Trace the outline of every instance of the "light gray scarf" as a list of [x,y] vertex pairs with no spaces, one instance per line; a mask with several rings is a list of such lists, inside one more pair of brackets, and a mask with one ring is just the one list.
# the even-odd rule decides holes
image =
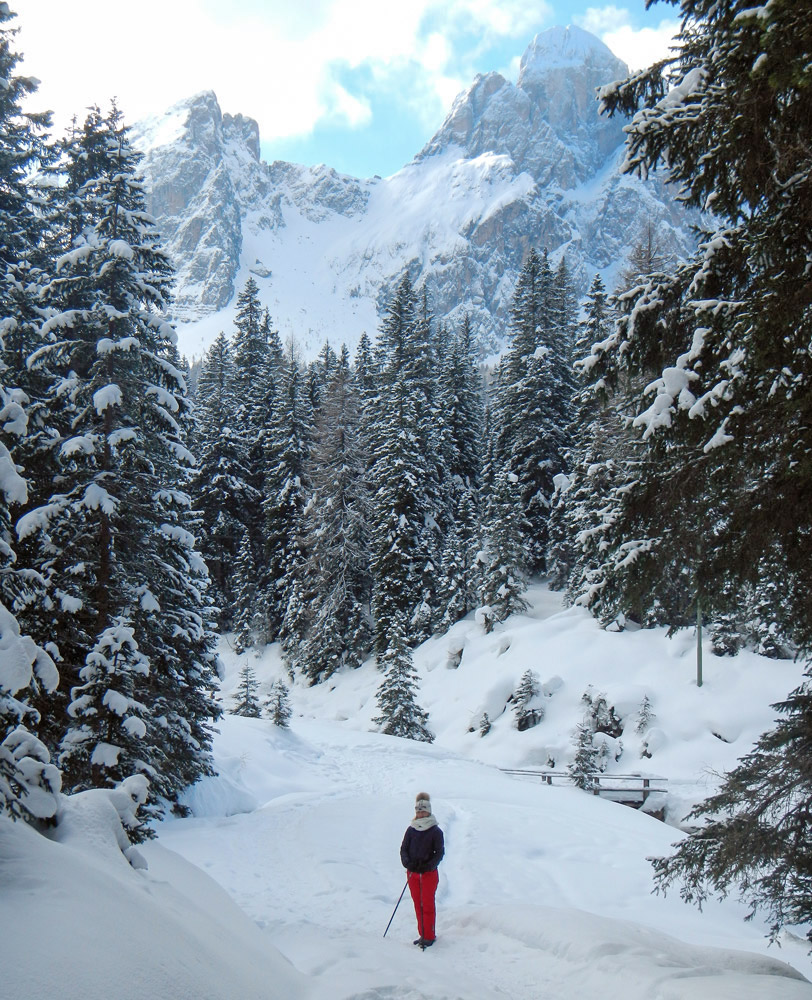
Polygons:
[[411,827],[419,831],[424,831],[429,829],[434,826],[438,825],[438,821],[433,814],[426,817],[414,818],[410,824]]

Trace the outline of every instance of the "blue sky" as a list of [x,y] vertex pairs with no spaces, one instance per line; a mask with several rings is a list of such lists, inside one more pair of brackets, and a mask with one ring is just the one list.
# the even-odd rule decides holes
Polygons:
[[24,70],[42,81],[33,107],[53,109],[59,129],[91,103],[106,104],[114,95],[130,121],[161,110],[201,90],[214,90],[224,112],[245,114],[259,121],[263,158],[327,164],[354,176],[388,175],[410,160],[438,128],[457,93],[469,85],[477,73],[497,70],[515,81],[520,56],[535,34],[556,24],[576,23],[601,37],[615,53],[634,66],[643,66],[663,54],[677,26],[676,9],[666,1],[646,12],[644,0],[604,4],[582,0],[305,0],[141,0],[137,5],[111,3],[107,0],[10,0],[18,15],[18,47],[25,55]]

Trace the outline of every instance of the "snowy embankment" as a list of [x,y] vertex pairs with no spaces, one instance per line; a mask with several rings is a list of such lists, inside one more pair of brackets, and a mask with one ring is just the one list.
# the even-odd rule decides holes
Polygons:
[[[267,721],[225,717],[215,747],[220,775],[197,785],[188,798],[195,816],[161,824],[157,841],[140,847],[150,869],[133,870],[120,853],[104,792],[75,798],[53,841],[19,825],[0,823],[0,962],[9,996],[134,1000],[173,998],[459,1000],[623,996],[625,1000],[793,1000],[812,997],[805,943],[784,933],[781,949],[767,947],[762,924],[742,922],[746,911],[735,902],[713,903],[701,914],[678,899],[651,895],[649,856],[664,853],[680,834],[673,826],[566,786],[549,787],[509,777],[493,766],[527,766],[553,752],[563,764],[573,727],[583,715],[582,693],[590,683],[630,718],[644,692],[650,699],[660,734],[650,760],[637,757],[644,734],[624,735],[619,771],[645,770],[667,776],[684,806],[708,782],[707,768],[727,767],[774,718],[769,706],[799,681],[800,666],[743,655],[733,660],[706,659],[706,685],[696,690],[688,635],[668,642],[660,632],[608,635],[578,611],[558,612],[550,594],[534,591],[534,611],[487,636],[470,620],[417,650],[421,700],[439,740],[431,747],[368,732],[379,676],[371,664],[314,688],[293,686],[293,728],[281,731]],[[407,894],[385,940],[382,935],[404,882],[397,852],[417,790],[429,790],[448,845],[438,892],[438,944],[423,954],[412,947],[416,921]],[[541,725],[520,734],[498,709],[528,666],[552,689]],[[269,648],[262,657],[226,655],[226,701],[247,658],[265,686],[283,675],[277,652]],[[484,711],[493,712],[493,727],[485,738],[467,728]]]

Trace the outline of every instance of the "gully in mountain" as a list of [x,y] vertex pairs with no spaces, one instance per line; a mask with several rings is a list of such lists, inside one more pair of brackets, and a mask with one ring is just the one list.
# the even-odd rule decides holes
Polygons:
[[421,792],[416,796],[415,817],[409,825],[402,841],[400,852],[402,864],[406,868],[409,888],[414,903],[419,935],[414,944],[424,949],[435,942],[435,894],[439,879],[437,868],[444,855],[444,836],[432,812],[429,795]]

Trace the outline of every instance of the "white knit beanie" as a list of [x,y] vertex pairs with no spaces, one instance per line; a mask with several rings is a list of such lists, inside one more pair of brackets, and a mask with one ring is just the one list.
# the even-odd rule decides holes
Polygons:
[[416,795],[415,812],[425,811],[430,814],[432,810],[430,798],[428,794],[429,793],[421,792]]

